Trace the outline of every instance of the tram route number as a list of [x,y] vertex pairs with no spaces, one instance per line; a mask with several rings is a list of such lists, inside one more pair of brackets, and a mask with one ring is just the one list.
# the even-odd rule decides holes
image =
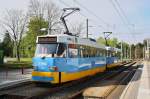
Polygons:
[[57,38],[55,37],[39,37],[38,39],[38,43],[50,43],[57,42]]

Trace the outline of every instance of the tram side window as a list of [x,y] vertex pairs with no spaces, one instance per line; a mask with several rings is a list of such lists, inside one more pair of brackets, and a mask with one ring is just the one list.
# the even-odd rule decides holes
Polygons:
[[105,51],[102,49],[97,49],[97,56],[101,57],[99,56],[105,56]]
[[96,57],[99,57],[99,53],[100,53],[98,49],[96,51]]
[[117,56],[120,60],[121,56],[121,53],[120,52],[116,52],[116,58]]
[[94,57],[95,56],[95,52],[93,47],[88,47],[88,56],[90,57]]
[[100,56],[103,56],[103,50],[99,49],[100,53]]
[[79,57],[82,58],[83,56],[83,52],[84,48],[80,45],[77,46],[79,46],[78,53]]
[[105,50],[101,49],[88,46],[82,46],[81,44],[80,48],[80,52],[79,53],[80,57],[94,57],[105,56]]
[[90,51],[89,56],[92,57],[93,55],[93,51],[92,47],[90,47]]
[[89,46],[81,45],[80,45],[79,49],[80,47],[79,52],[79,57],[85,57],[83,58],[90,57],[90,55],[91,49],[90,51]]
[[89,57],[96,57],[105,56],[105,52],[106,54],[105,50],[99,48],[89,47],[91,46],[80,45],[79,49],[80,47],[79,53],[79,57],[86,57],[84,58]]
[[116,55],[116,53],[114,52],[112,52],[112,57],[115,57]]
[[77,45],[73,44],[69,44],[69,56],[70,58],[74,58],[78,57],[78,49]]
[[80,57],[88,57],[89,55],[88,54],[88,50],[87,46],[83,45],[80,45]]
[[97,56],[96,55],[96,48],[93,48],[93,57]]
[[112,56],[112,52],[111,51],[107,51],[107,56],[110,57]]
[[121,52],[120,53],[119,51],[117,56],[119,57],[120,60],[121,58]]
[[103,49],[102,52],[102,56],[106,56],[106,50]]
[[110,51],[110,57],[113,57],[113,53],[114,52]]
[[97,50],[97,55],[98,57],[102,55],[101,54],[100,49]]
[[83,58],[84,56],[84,47],[82,45],[78,45],[78,57]]

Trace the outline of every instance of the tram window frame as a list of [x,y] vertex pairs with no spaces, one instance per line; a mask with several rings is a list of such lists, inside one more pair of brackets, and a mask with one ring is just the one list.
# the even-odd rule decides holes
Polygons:
[[100,57],[104,56],[104,52],[105,53],[103,49],[99,48],[97,50],[97,56]]
[[79,58],[83,58],[83,51],[84,47],[83,49],[82,45],[78,45],[78,56]]
[[[42,55],[42,56],[46,56],[46,57],[66,57],[66,50],[67,48],[65,43],[37,43],[36,47],[35,56],[41,56]],[[45,49],[47,53],[45,53],[43,52],[43,53],[40,53],[38,52],[39,48],[42,48],[42,47],[40,47],[37,49],[38,46],[40,46],[40,44],[43,45],[49,44],[50,45],[50,44],[56,44],[56,48],[54,53],[48,53],[48,51],[49,50],[48,47]],[[64,50],[60,53],[60,55],[58,55],[59,47],[60,44],[63,44],[64,47]],[[65,56],[61,56],[64,52]],[[43,47],[44,48],[44,46]],[[38,44],[39,44],[39,45]]]
[[[47,51],[48,47],[47,48],[43,47],[48,44],[50,43],[48,43],[37,43],[36,45],[35,56],[40,56],[38,55],[44,54],[44,56],[50,55],[52,55],[51,58],[53,55],[51,54],[56,54],[56,50],[54,51],[52,52],[54,53],[48,53],[48,49]],[[56,49],[57,49],[58,43],[51,43],[50,44],[56,45]],[[47,55],[45,55],[45,54],[46,54]]]
[[94,51],[92,47],[91,48],[91,57],[95,56],[94,55]]
[[104,51],[107,51],[101,48],[97,48],[85,45],[78,45],[79,47],[78,46],[79,50],[78,49],[79,53],[78,51],[79,54],[78,54],[80,58],[84,58],[97,57],[105,57],[105,53],[107,53]]
[[88,46],[88,57],[92,57],[92,47],[90,46]]
[[82,45],[83,49],[82,52],[83,50],[83,58],[84,58],[88,57],[87,50],[87,46],[86,45]]
[[[79,56],[79,48],[78,44],[68,44],[68,57],[71,58],[78,58]],[[71,52],[71,50],[72,50],[72,51]]]
[[110,57],[112,56],[112,52],[109,50],[107,50],[107,55],[105,56]]
[[99,57],[99,49],[97,47],[96,52],[96,57]]
[[103,49],[103,57],[106,57],[106,49]]
[[93,57],[96,57],[97,48],[94,48],[93,46]]
[[120,60],[121,56],[121,52],[117,51],[116,54],[116,58],[117,56]]
[[[58,44],[58,48],[57,48],[56,55],[59,57],[61,56],[61,57],[67,57],[67,54],[66,53],[67,53],[67,47],[66,44],[63,43],[57,43]],[[60,55],[58,55],[58,51],[60,51],[59,49],[60,49],[60,47],[61,47],[61,51],[63,46],[63,51],[61,53],[59,53]],[[61,56],[62,54],[63,56]],[[60,46],[61,45],[61,46]]]
[[78,49],[79,47],[79,57],[82,58],[88,58],[89,56],[89,48],[88,47],[90,46],[83,45],[79,45]]

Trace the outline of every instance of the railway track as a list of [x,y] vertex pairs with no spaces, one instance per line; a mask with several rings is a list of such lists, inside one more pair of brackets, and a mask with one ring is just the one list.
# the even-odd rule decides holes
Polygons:
[[66,99],[70,99],[82,97],[81,96],[84,90],[90,86],[92,86],[96,82],[111,78],[112,77],[113,77],[125,70],[135,63],[136,62],[131,62],[133,63],[129,63],[128,66],[125,67],[123,66],[119,69],[113,72],[109,71],[101,74],[98,74],[95,76],[88,78],[76,81],[77,82],[66,83],[60,86],[38,86],[35,84],[31,82],[30,83],[17,86],[9,88],[3,89],[5,90],[0,90],[0,99],[59,99],[57,98]]
[[0,99],[40,99],[45,96],[51,93],[56,92],[59,90],[60,90],[66,87],[72,86],[74,83],[75,82],[69,83],[68,83],[61,85],[51,85],[47,83],[39,84],[38,84],[31,82],[28,82],[24,83],[17,85],[5,88],[0,90]]
[[[89,81],[86,83],[84,83],[84,86],[80,86],[79,84],[79,87],[83,87],[79,89],[76,85],[76,90],[74,91],[73,89],[69,89],[68,94],[67,92],[68,96],[69,97],[65,97],[62,99],[77,99],[82,98],[80,99],[84,98],[82,96],[82,94],[85,90],[86,89],[91,86],[97,86],[97,84],[98,84],[105,81],[105,80],[110,79],[123,72],[123,71],[128,69],[130,67],[123,67],[122,69],[118,71],[119,70],[111,71],[110,71],[105,74],[101,77],[94,79],[91,80],[93,81]],[[129,66],[133,65],[135,62],[130,64],[129,65]],[[102,96],[102,99],[105,98],[106,94],[103,98]],[[107,95],[109,92],[106,92]],[[120,77],[122,76],[119,77],[121,78],[124,76]],[[75,92],[73,93],[72,90],[73,91]],[[74,94],[71,94],[71,91],[72,93]],[[114,89],[113,87],[112,89]]]
[[[90,98],[95,99],[99,98],[100,99],[119,99],[119,95],[120,97],[122,90],[123,92],[123,89],[118,91],[115,90],[119,87],[117,86],[123,86],[127,85],[129,81],[130,81],[133,76],[135,72],[138,67],[137,65],[133,65],[135,66],[131,66],[124,71],[113,77],[105,79],[102,81],[100,82],[102,83],[97,83],[93,86],[85,90],[83,94],[84,98],[84,99],[88,99]],[[115,91],[117,92],[114,92]]]
[[0,95],[0,99],[14,99],[12,98],[17,99],[22,99],[30,97],[37,94],[38,93],[46,92],[49,88],[43,88],[45,87],[41,88],[43,87],[38,87],[33,83],[29,83],[27,84],[23,84],[19,86],[11,88],[6,89],[2,91],[0,91],[1,97]]

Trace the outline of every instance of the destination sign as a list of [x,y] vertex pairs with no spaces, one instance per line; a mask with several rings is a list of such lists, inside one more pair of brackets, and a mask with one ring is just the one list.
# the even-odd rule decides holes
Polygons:
[[39,37],[38,39],[38,43],[52,43],[57,42],[57,37]]

